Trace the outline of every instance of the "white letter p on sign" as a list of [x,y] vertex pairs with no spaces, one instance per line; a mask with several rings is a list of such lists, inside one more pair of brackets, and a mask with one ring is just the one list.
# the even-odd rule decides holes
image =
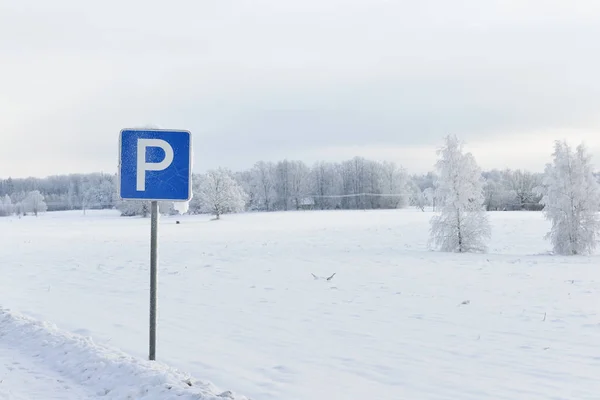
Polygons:
[[[161,171],[169,167],[173,161],[174,155],[173,149],[169,143],[161,139],[138,139],[137,144],[137,159],[136,182],[136,191],[145,191],[145,185],[146,171]],[[150,163],[146,162],[146,147],[154,147],[161,148],[165,153],[165,157],[161,162],[155,163]]]

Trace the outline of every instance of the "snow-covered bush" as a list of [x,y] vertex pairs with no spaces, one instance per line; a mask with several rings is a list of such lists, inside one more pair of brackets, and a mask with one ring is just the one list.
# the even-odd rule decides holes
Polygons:
[[123,200],[119,201],[116,208],[121,212],[121,216],[136,216],[149,217],[151,208],[149,201]]

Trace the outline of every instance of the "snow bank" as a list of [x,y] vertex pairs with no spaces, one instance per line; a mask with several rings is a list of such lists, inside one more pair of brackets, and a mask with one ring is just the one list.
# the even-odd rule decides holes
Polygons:
[[0,308],[0,345],[18,349],[21,354],[57,372],[63,377],[96,392],[97,396],[107,399],[164,400],[174,399],[183,400],[221,400],[226,399],[249,400],[245,397],[234,396],[232,392],[220,392],[211,384],[195,380],[188,375],[161,363],[137,359],[117,350],[95,344],[92,339],[58,330],[55,325],[44,322],[39,322],[4,308]]

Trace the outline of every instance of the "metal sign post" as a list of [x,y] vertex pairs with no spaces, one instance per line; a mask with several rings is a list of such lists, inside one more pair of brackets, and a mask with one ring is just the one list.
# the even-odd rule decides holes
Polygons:
[[149,360],[155,360],[156,348],[156,328],[157,282],[158,252],[158,201],[151,201],[151,229],[150,252],[150,320],[149,343]]
[[120,132],[119,143],[119,175],[118,179],[119,197],[123,200],[151,201],[150,268],[150,310],[149,333],[149,360],[156,360],[157,295],[158,243],[158,228],[159,216],[158,201],[189,201],[192,197],[191,180],[192,151],[190,131],[180,130],[141,129],[125,129]]

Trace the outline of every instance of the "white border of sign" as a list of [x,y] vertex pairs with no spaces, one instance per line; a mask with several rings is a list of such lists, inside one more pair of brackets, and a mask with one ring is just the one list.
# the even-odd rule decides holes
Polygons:
[[[193,154],[192,135],[190,131],[185,129],[167,129],[145,128],[123,128],[119,134],[117,180],[117,193],[120,200],[125,201],[151,201],[184,202],[189,202],[193,197],[192,173],[193,159],[192,161]],[[121,178],[122,156],[122,136],[124,131],[135,131],[146,132],[150,131],[157,132],[184,132],[188,134],[189,138],[189,179],[188,198],[184,200],[161,199],[139,198],[125,198],[121,197]]]

